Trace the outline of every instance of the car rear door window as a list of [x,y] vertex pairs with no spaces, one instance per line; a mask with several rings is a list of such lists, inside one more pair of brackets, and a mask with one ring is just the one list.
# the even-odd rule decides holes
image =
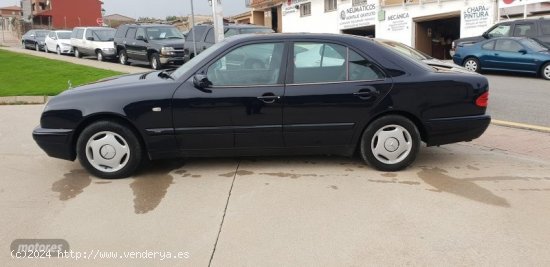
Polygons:
[[136,40],[137,38],[137,37],[141,36],[142,37],[145,39],[146,35],[145,30],[142,28],[138,28],[136,32]]
[[498,40],[496,41],[495,50],[509,52],[518,52],[519,50],[523,49],[523,46],[517,42],[518,41],[505,39],[503,40]]
[[542,35],[550,35],[550,21],[548,20],[543,20],[545,21],[541,21],[540,24]]
[[77,32],[77,38],[79,39],[83,39],[84,35],[84,29],[79,29]]
[[275,85],[279,83],[279,75],[281,67],[284,48],[284,43],[261,43],[259,44],[252,44],[239,47],[229,52],[209,66],[207,73],[207,77],[214,87],[225,86],[241,86],[264,85]]
[[488,42],[482,45],[482,49],[489,50],[494,50],[495,41],[491,41],[489,42]]
[[215,42],[214,37],[214,29],[212,28],[211,30],[210,28],[205,38],[205,42],[207,43],[211,43],[213,44]]
[[362,56],[352,50],[349,50],[349,57],[348,61],[349,67],[349,80],[352,81],[373,80],[384,79],[385,77],[382,71],[368,60]]
[[347,78],[347,68],[346,64],[347,48],[341,45],[328,43],[300,42],[294,43],[294,83],[315,83],[332,82],[345,81]]
[[525,24],[516,24],[514,29],[513,36],[520,37],[531,37],[536,36],[536,29],[534,24],[532,23],[529,23]]
[[226,30],[224,34],[226,38],[227,37],[234,36],[234,35],[238,35],[239,33],[239,31],[237,29],[231,28],[227,30]]

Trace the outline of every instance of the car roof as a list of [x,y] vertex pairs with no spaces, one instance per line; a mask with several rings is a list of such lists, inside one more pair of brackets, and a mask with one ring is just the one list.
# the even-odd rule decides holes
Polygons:
[[284,39],[296,39],[309,40],[322,39],[326,41],[345,41],[350,42],[365,41],[369,41],[374,42],[371,38],[367,37],[359,36],[344,34],[322,33],[253,33],[249,34],[244,34],[234,35],[226,39],[245,41],[241,39],[252,40],[261,40]]
[[73,29],[84,29],[99,30],[115,30],[115,29],[108,27],[76,27]]
[[224,27],[227,28],[262,28],[271,29],[268,27],[260,25],[248,24],[225,24]]
[[122,26],[129,27],[176,27],[172,25],[163,24],[145,23],[143,24],[126,24]]

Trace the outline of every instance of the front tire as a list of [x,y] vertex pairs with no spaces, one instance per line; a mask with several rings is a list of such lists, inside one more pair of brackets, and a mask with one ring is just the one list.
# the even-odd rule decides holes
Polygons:
[[161,69],[161,64],[160,59],[158,53],[154,53],[150,55],[150,65],[152,69],[157,70]]
[[62,55],[62,54],[61,50],[59,46],[58,47],[57,45],[56,50],[57,55]]
[[361,140],[360,149],[363,160],[369,165],[381,171],[398,171],[404,169],[414,162],[419,151],[421,140],[419,132],[415,124],[407,118],[397,115],[388,115],[377,119],[370,124],[364,132]]
[[76,58],[82,58],[82,55],[78,49],[79,48],[74,48],[74,54]]
[[541,69],[541,75],[544,79],[549,80],[550,80],[550,62],[548,63],[546,63]]
[[479,73],[481,69],[479,62],[480,61],[475,58],[471,57],[465,60],[463,64],[464,68],[465,68],[470,71]]
[[98,121],[85,128],[80,135],[77,142],[77,155],[82,166],[95,176],[109,179],[122,178],[130,176],[135,172],[140,165],[143,153],[142,147],[135,133],[125,125],[110,121]]
[[104,55],[103,55],[102,51],[98,51],[100,50],[96,51],[96,56],[97,60],[102,62],[105,61]]
[[39,52],[40,51],[40,47],[38,43],[35,43],[35,51]]

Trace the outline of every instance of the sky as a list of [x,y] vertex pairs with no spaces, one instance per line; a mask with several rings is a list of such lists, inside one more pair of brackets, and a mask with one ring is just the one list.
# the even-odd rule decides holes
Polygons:
[[[103,7],[106,11],[106,15],[115,13],[135,18],[144,17],[164,18],[167,16],[185,16],[191,14],[190,1],[192,0],[101,0],[105,3]],[[232,16],[246,11],[245,0],[221,0],[224,16]],[[211,15],[211,8],[208,4],[208,0],[194,0],[195,15]],[[20,0],[0,0],[0,7],[6,6],[19,5]]]

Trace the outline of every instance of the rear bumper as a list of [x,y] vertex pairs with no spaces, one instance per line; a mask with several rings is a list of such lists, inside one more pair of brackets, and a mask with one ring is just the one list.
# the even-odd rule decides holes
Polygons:
[[485,132],[491,121],[491,117],[488,115],[480,115],[476,116],[459,117],[434,119],[430,120],[426,123],[426,142],[428,146],[432,146],[441,145],[465,141],[470,141],[479,137]]
[[46,129],[38,127],[33,130],[33,138],[40,148],[45,151],[48,156],[72,161],[76,159],[76,154],[72,146],[72,138],[73,130],[67,129]]

